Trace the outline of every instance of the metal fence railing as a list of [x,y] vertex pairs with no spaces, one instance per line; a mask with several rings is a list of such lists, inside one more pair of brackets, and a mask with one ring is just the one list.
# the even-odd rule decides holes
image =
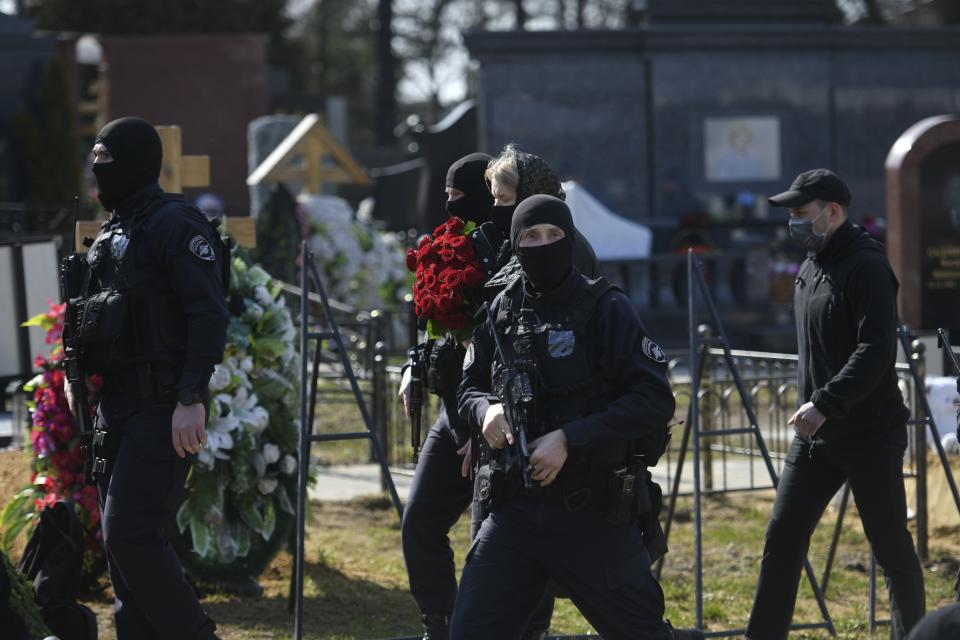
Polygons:
[[[701,473],[703,493],[748,491],[772,487],[762,456],[754,437],[746,433],[710,437],[708,432],[733,430],[749,424],[734,381],[722,358],[723,349],[712,348],[705,351],[704,375],[701,380],[699,393],[700,428],[703,435]],[[797,355],[734,350],[732,354],[746,386],[766,445],[778,474],[782,471],[783,463],[794,433],[787,421],[798,406],[796,379]],[[676,422],[686,421],[690,400],[690,380],[688,364],[684,356],[670,360],[670,377],[677,403]],[[682,425],[675,428],[670,446],[654,471],[658,481],[672,484],[675,475]],[[913,379],[907,364],[898,364],[897,369],[902,393],[915,418],[919,419]],[[688,471],[682,475],[681,495],[692,495],[692,474]],[[916,476],[916,457],[908,454],[905,458],[905,476]],[[915,429],[910,429],[908,452],[915,452],[917,434]]]
[[[340,324],[361,388],[366,396],[378,435],[391,466],[409,469],[412,465],[409,419],[405,417],[397,392],[400,383],[403,340],[397,337],[398,331],[388,329],[393,322],[392,314],[383,312],[360,312],[344,308]],[[741,372],[772,460],[779,474],[794,431],[786,422],[797,406],[796,372],[797,355],[750,351],[734,351],[733,356]],[[703,438],[702,489],[708,493],[748,491],[771,487],[761,454],[749,433]],[[748,423],[734,382],[722,360],[722,348],[708,349],[698,398],[703,432],[731,430]],[[337,366],[335,353],[327,352],[322,358],[320,401],[336,405],[353,403],[353,398]],[[690,402],[690,378],[685,356],[670,360],[670,378],[677,401],[676,422],[686,421]],[[668,487],[673,481],[683,425],[679,423],[674,429],[671,445],[654,471],[659,482]],[[917,391],[907,363],[897,365],[901,391],[916,423],[924,422],[916,398]],[[904,471],[906,477],[916,477],[918,429],[909,429],[909,442]],[[424,437],[436,416],[438,400],[430,395],[422,416],[422,433]],[[692,494],[692,475],[689,470],[682,475],[681,495]],[[350,462],[369,462],[369,455],[363,454]],[[912,354],[922,361],[924,354]]]

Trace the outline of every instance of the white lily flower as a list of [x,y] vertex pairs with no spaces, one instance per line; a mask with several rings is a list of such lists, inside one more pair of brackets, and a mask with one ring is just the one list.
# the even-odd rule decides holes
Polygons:
[[264,308],[259,303],[248,300],[246,302],[246,308],[242,317],[244,321],[255,323],[261,319],[264,313]]
[[266,308],[272,306],[273,302],[273,298],[272,296],[265,286],[261,285],[254,288],[254,297],[257,303]]
[[263,446],[262,452],[267,464],[272,464],[280,460],[281,454],[279,447],[272,443],[268,443]]
[[197,455],[197,464],[207,469],[211,469],[214,467],[215,461],[213,454],[208,448],[202,448]]
[[252,420],[251,425],[258,434],[263,433],[269,425],[269,414],[265,407],[257,406],[250,412]]
[[261,493],[265,495],[268,495],[274,492],[279,484],[277,478],[266,477],[261,479],[258,483],[258,488]]
[[210,379],[209,386],[211,391],[220,391],[226,388],[230,383],[232,377],[227,367],[221,364],[215,365],[214,371]]

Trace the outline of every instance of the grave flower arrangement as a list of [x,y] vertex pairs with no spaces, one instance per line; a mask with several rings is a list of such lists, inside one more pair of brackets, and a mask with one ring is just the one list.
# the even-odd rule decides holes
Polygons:
[[296,331],[277,282],[259,266],[249,266],[239,257],[233,260],[231,278],[233,312],[228,326],[227,345],[222,364],[216,366],[210,381],[211,402],[206,447],[201,451],[187,481],[187,495],[177,513],[176,522],[181,538],[174,544],[193,553],[180,553],[188,570],[207,581],[226,583],[257,577],[285,540],[294,519],[299,422],[299,361],[295,347]]
[[[18,535],[31,528],[39,519],[40,512],[62,500],[72,501],[84,530],[84,573],[89,576],[102,570],[102,538],[100,530],[100,512],[96,487],[87,485],[83,473],[83,455],[77,426],[70,412],[64,391],[63,350],[61,338],[65,305],[50,302],[48,310],[28,320],[24,325],[39,327],[46,332],[45,342],[52,347],[48,356],[37,356],[34,366],[41,371],[24,385],[23,390],[28,394],[27,405],[32,415],[29,436],[29,446],[32,453],[30,484],[17,492],[0,513],[0,543],[5,551],[9,551]],[[99,380],[94,376],[93,387],[99,388]]]
[[[294,520],[299,422],[299,373],[295,328],[277,282],[259,266],[251,266],[238,256],[231,265],[231,314],[223,363],[216,367],[210,381],[211,399],[207,446],[200,452],[187,480],[186,495],[171,525],[172,540],[188,571],[208,582],[241,583],[259,575],[285,541]],[[18,535],[31,529],[40,511],[65,498],[74,501],[86,533],[85,568],[95,576],[104,567],[97,489],[84,483],[78,433],[64,395],[61,334],[64,306],[51,304],[49,310],[26,323],[45,329],[52,353],[35,361],[42,371],[23,388],[31,394],[30,452],[32,457],[31,484],[16,494],[0,514],[0,541],[8,550]]]

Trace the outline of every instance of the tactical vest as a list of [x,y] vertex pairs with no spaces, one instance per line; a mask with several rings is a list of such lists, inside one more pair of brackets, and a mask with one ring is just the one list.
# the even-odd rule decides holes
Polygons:
[[[613,290],[620,290],[601,277],[589,282],[581,299],[570,305],[564,317],[540,318],[533,309],[533,326],[526,329],[533,332],[533,356],[536,371],[533,428],[529,436],[531,440],[574,420],[604,410],[609,402],[614,399],[616,390],[604,380],[598,366],[590,357],[591,342],[587,333],[587,326],[603,296]],[[502,342],[508,358],[518,358],[515,342],[521,330],[521,315],[524,299],[522,281],[516,279],[504,292],[495,321],[496,328],[505,338]],[[604,469],[623,463],[626,455],[623,446],[615,444],[606,448],[595,448],[590,451],[571,451],[561,475],[586,475],[595,467]],[[501,367],[492,367],[492,388],[496,388]]]
[[[104,223],[87,256],[88,267],[78,330],[81,347],[81,368],[87,374],[116,375],[126,373],[142,364],[163,364],[176,371],[183,367],[186,345],[186,320],[178,297],[165,281],[159,269],[140,263],[140,243],[144,241],[142,230],[148,219],[167,203],[183,201],[181,196],[162,194],[151,200],[143,210],[135,214],[127,227],[116,223],[116,219]],[[221,240],[215,224],[207,222],[214,228],[212,244],[221,268],[225,293],[229,284],[229,246]]]

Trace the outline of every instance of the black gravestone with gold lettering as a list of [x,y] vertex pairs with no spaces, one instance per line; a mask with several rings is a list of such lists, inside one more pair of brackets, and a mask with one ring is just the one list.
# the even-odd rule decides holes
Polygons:
[[913,327],[923,329],[948,328],[960,333],[960,119],[952,116],[938,116],[923,120],[906,131],[893,146],[887,159],[888,244],[891,262],[901,282],[900,307],[902,321]]
[[938,148],[921,162],[919,171],[920,187],[920,235],[921,251],[920,262],[922,278],[921,285],[921,326],[925,328],[948,327],[960,327],[960,142]]

